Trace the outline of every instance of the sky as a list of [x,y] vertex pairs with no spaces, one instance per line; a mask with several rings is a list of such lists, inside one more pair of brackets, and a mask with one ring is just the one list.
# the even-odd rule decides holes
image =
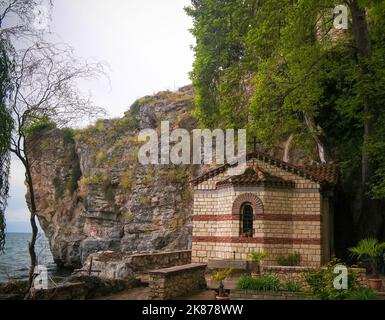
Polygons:
[[[188,30],[192,25],[192,19],[185,14],[183,7],[190,5],[188,0],[54,0],[50,29],[54,34],[53,38],[55,42],[64,42],[73,47],[75,56],[92,59],[104,62],[106,66],[107,78],[79,84],[81,90],[86,94],[91,94],[93,101],[107,110],[109,117],[120,117],[136,99],[163,90],[173,90],[190,83],[188,73],[191,69],[194,56],[191,47],[194,43],[194,39]],[[25,204],[25,198],[24,173],[21,164],[13,157],[11,169],[11,184],[9,204],[6,214],[8,232],[28,232],[29,228],[27,223],[29,214]]]

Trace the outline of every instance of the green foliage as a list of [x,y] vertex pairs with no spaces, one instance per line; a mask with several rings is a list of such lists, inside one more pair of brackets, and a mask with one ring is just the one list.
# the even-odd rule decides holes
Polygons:
[[218,270],[212,273],[212,279],[217,282],[221,282],[228,278],[234,270],[231,268],[227,268],[229,269]]
[[303,286],[301,283],[293,281],[281,281],[277,276],[273,274],[267,275],[254,277],[247,275],[241,276],[237,284],[238,289],[246,290],[267,291],[282,291],[299,292],[303,292]]
[[0,255],[5,247],[5,210],[7,202],[9,187],[9,172],[10,164],[9,149],[12,129],[13,127],[13,123],[10,110],[6,106],[5,101],[11,88],[10,83],[10,73],[12,70],[12,65],[6,53],[6,42],[2,37],[0,40]]
[[145,195],[140,198],[140,203],[145,206],[150,206],[152,202],[151,198],[152,197],[148,196]]
[[23,131],[27,138],[28,139],[32,139],[37,136],[41,134],[45,131],[56,128],[56,123],[44,115],[43,117],[38,117],[28,125],[24,127]]
[[106,153],[103,151],[99,151],[101,152],[97,153],[96,158],[96,162],[97,166],[102,166],[103,163],[106,157]]
[[277,257],[277,261],[278,265],[283,266],[296,266],[300,265],[301,261],[301,257],[300,253],[296,252],[289,254],[286,256],[281,256]]
[[[194,115],[203,127],[221,127],[247,128],[248,132],[267,146],[279,145],[293,133],[296,148],[307,158],[320,161],[317,151],[319,141],[323,141],[330,159],[341,163],[343,185],[346,192],[357,192],[353,180],[367,188],[366,182],[359,181],[362,162],[362,152],[368,150],[372,173],[370,178],[369,195],[376,199],[385,199],[385,108],[385,59],[385,3],[381,1],[359,1],[358,4],[366,13],[372,52],[368,59],[363,60],[358,51],[356,42],[365,41],[355,37],[355,33],[333,29],[331,11],[335,6],[335,1],[329,0],[288,1],[284,0],[268,0],[264,1],[244,0],[225,1],[213,0],[193,0],[185,12],[193,18],[192,34],[196,37],[194,65],[190,75],[195,93],[195,104]],[[368,119],[372,122],[372,132],[364,140],[364,126]],[[370,114],[365,114],[364,106],[369,103]]]
[[244,275],[240,277],[237,284],[237,288],[239,289],[246,290],[269,291],[278,291],[280,290],[282,285],[280,280],[274,275],[271,274],[269,275],[254,277],[252,277],[248,275]]
[[289,280],[284,282],[283,281],[281,288],[283,289],[281,290],[292,292],[301,292],[305,289],[303,289],[303,285],[299,282]]
[[305,278],[308,285],[313,296],[319,299],[324,300],[340,300],[347,299],[352,292],[358,290],[360,287],[358,281],[358,271],[348,268],[348,289],[339,289],[334,288],[333,282],[336,276],[334,269],[336,265],[340,264],[338,260],[332,260],[326,267],[318,271],[305,274]]
[[385,242],[380,243],[377,239],[371,238],[366,239],[361,239],[357,246],[349,249],[351,253],[355,256],[360,260],[364,262],[369,261],[371,266],[372,271],[375,275],[378,270],[378,260],[381,258],[385,251]]
[[249,255],[249,257],[250,259],[259,263],[265,259],[268,255],[266,252],[262,252],[263,251],[259,252],[251,252]]
[[69,180],[67,184],[67,189],[71,196],[78,188],[78,182],[82,175],[79,161],[78,158],[71,172],[71,175]]
[[120,185],[123,189],[127,191],[131,191],[132,190],[133,182],[133,173],[131,169],[127,169],[122,175],[120,181]]
[[75,143],[74,142],[75,134],[75,130],[72,128],[64,128],[63,130],[62,128],[63,135],[63,139],[65,144]]
[[379,300],[379,297],[377,293],[373,290],[369,288],[359,288],[358,290],[354,291],[353,291],[347,296],[346,300]]

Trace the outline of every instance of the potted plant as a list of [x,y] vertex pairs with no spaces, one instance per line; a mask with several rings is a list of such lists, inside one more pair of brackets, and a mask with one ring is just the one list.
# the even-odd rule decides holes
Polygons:
[[[256,269],[257,272],[255,273],[260,274],[261,272],[261,265],[262,261],[269,255],[265,252],[261,251],[262,252],[252,252],[249,254],[249,258],[256,264],[256,267],[253,266],[249,269],[254,270]],[[251,275],[254,276],[253,272],[252,271]]]
[[370,265],[371,273],[372,273],[370,277],[368,277],[368,281],[369,287],[376,290],[380,290],[382,285],[382,280],[378,278],[378,262],[380,258],[385,247],[385,243],[379,243],[376,239],[372,238],[367,238],[369,239],[364,239],[359,242],[357,246],[349,249],[353,255],[363,262],[368,262]]
[[212,279],[217,282],[219,283],[218,291],[218,295],[216,296],[216,300],[229,300],[229,297],[225,291],[223,282],[233,271],[232,267],[228,269],[221,270],[215,271],[212,275]]

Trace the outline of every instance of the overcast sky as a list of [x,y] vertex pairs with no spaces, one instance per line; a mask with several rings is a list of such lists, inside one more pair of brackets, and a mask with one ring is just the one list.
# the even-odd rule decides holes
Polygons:
[[[195,42],[188,30],[193,25],[191,20],[184,12],[182,8],[190,4],[190,0],[54,0],[50,30],[56,34],[56,41],[68,43],[75,49],[75,55],[86,58],[90,57],[105,62],[108,66],[109,80],[100,80],[81,85],[81,89],[86,93],[90,93],[97,104],[106,108],[110,117],[120,117],[137,98],[163,90],[168,89],[172,90],[190,83],[188,76],[193,60],[193,54],[190,47]],[[11,176],[11,186],[9,204],[6,216],[8,225],[8,231],[29,231],[14,226],[19,226],[28,220],[28,211],[26,207],[24,197],[25,191],[23,169],[17,161],[12,161]]]

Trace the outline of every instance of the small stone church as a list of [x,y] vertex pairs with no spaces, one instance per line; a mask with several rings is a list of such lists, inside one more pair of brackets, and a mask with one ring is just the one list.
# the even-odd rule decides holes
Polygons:
[[296,252],[301,253],[301,266],[317,267],[329,261],[333,250],[333,213],[332,206],[333,188],[337,182],[337,166],[333,164],[299,166],[280,161],[260,152],[254,152],[247,155],[247,168],[244,174],[231,176],[229,172],[231,165],[227,164],[208,171],[192,181],[194,192],[193,217],[192,262],[208,262],[208,260],[225,260],[229,259],[246,260],[250,252],[265,252],[269,254],[263,263],[266,265],[277,265],[276,257]]

